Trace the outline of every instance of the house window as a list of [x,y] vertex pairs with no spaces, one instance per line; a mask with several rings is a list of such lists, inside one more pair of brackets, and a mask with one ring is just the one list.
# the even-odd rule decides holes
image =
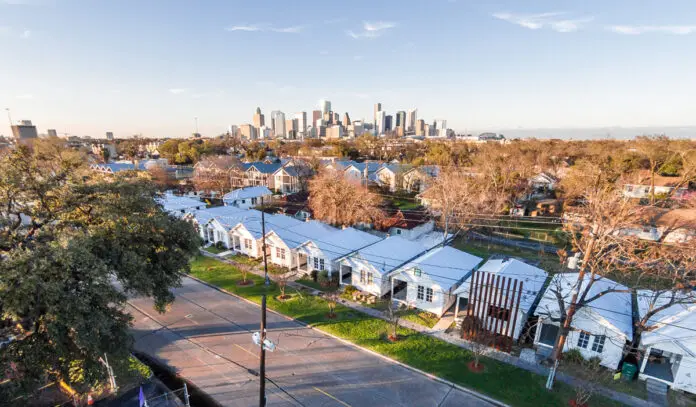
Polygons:
[[366,281],[366,272],[363,270],[361,270],[360,273],[360,281],[361,283],[365,283]]
[[544,344],[550,346],[554,346],[558,335],[559,327],[555,325],[549,324],[542,324],[541,330],[539,338],[539,343]]
[[313,259],[314,267],[312,267],[316,270],[320,269],[319,268],[319,263],[318,258],[314,257]]
[[251,239],[244,239],[244,245],[245,249],[251,250],[252,246],[252,242]]
[[257,203],[257,199],[259,198],[251,198],[251,203],[252,205],[256,205]]
[[413,270],[414,276],[419,277],[423,274],[422,273],[421,269],[417,268],[414,268]]
[[433,302],[433,289],[431,288],[427,288],[426,291],[426,296],[425,298],[426,302]]
[[373,284],[373,274],[372,272],[368,272],[367,275],[367,284]]
[[488,309],[488,315],[489,315],[494,318],[498,319],[502,321],[509,321],[510,317],[510,313],[508,309],[492,305],[490,305]]
[[598,353],[602,353],[605,342],[606,336],[604,335],[596,335],[593,342],[591,350]]
[[276,257],[281,259],[284,260],[285,260],[285,250],[284,248],[276,247]]
[[321,270],[325,270],[325,265],[324,260],[323,258],[319,260],[319,269]]
[[425,290],[424,286],[419,285],[417,288],[417,299],[419,300],[423,300],[424,298],[424,294]]
[[584,331],[580,331],[578,340],[577,345],[578,347],[582,348],[587,349],[590,337],[590,334]]

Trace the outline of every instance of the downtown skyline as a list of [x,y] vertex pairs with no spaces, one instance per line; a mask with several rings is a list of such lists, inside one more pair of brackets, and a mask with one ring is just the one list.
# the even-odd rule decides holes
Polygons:
[[[0,107],[10,107],[14,120],[31,119],[42,132],[51,127],[70,134],[98,136],[112,130],[119,138],[138,133],[152,137],[186,137],[194,131],[194,117],[198,117],[200,132],[207,136],[221,134],[229,125],[249,122],[257,106],[267,113],[278,109],[289,115],[318,108],[319,99],[331,100],[335,111],[371,123],[374,103],[380,102],[389,113],[418,107],[419,117],[445,120],[456,133],[510,129],[612,127],[688,127],[696,125],[689,96],[696,88],[691,72],[696,60],[689,52],[696,44],[696,5],[686,1],[635,5],[627,1],[573,3],[541,1],[528,6],[507,0],[493,4],[460,1],[353,3],[348,7],[307,1],[285,8],[235,2],[194,4],[181,2],[158,3],[127,2],[92,5],[81,1],[0,0],[0,46],[5,51],[0,70]],[[0,134],[10,134],[4,125]]]

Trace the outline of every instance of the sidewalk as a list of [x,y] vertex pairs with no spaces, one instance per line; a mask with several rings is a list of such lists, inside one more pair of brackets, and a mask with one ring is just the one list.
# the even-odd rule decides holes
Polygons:
[[[471,343],[457,336],[445,333],[439,322],[432,329],[407,320],[399,320],[400,326],[441,340],[471,351]],[[491,348],[485,353],[486,357],[544,376],[548,375],[549,371],[547,367],[526,362],[517,357]],[[630,406],[641,407],[657,407],[658,405],[624,393],[604,387],[599,393],[613,400]],[[359,303],[341,298],[339,302],[343,305],[373,317],[388,320],[382,311],[365,306]],[[207,252],[201,252],[206,256],[216,258],[241,269],[246,269],[251,273],[261,276],[265,276],[263,270],[258,268],[238,263]],[[309,290],[312,295],[319,295],[323,292],[294,281],[289,281],[288,286],[298,289]],[[573,387],[579,380],[559,372],[556,379]],[[452,323],[450,321],[445,329]]]

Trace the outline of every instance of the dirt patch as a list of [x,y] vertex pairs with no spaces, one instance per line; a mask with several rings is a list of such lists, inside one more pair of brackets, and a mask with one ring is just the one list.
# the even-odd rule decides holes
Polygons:
[[398,335],[394,335],[391,334],[387,335],[387,340],[391,342],[397,342],[399,339]]
[[250,280],[244,281],[239,281],[237,282],[237,286],[242,287],[247,287],[255,285],[253,281],[249,279]]
[[293,298],[293,296],[291,295],[285,294],[287,295],[280,295],[275,297],[276,300],[283,302],[285,302]]
[[337,314],[333,313],[327,313],[326,316],[328,319],[335,319],[337,316]]
[[467,368],[472,372],[475,373],[479,373],[483,372],[484,368],[484,366],[480,361],[477,366],[475,361],[471,361],[467,364]]

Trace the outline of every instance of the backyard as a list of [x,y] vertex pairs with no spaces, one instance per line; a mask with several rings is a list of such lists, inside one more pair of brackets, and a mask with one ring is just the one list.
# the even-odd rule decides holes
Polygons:
[[[191,274],[195,277],[260,304],[262,294],[266,294],[269,308],[322,330],[422,370],[485,394],[514,406],[565,405],[574,395],[573,388],[558,382],[554,391],[548,392],[544,390],[545,377],[487,358],[482,359],[486,370],[480,373],[472,373],[465,365],[474,358],[470,351],[417,332],[403,328],[398,329],[399,341],[391,342],[386,339],[389,326],[387,322],[338,304],[335,319],[327,318],[328,305],[324,299],[294,291],[292,300],[280,301],[276,299],[280,291],[274,283],[267,287],[262,284],[262,278],[256,275],[249,276],[257,283],[251,286],[240,286],[236,283],[241,279],[241,273],[233,266],[211,258],[199,256],[191,264]],[[598,397],[591,400],[591,406],[616,406],[621,404]]]

